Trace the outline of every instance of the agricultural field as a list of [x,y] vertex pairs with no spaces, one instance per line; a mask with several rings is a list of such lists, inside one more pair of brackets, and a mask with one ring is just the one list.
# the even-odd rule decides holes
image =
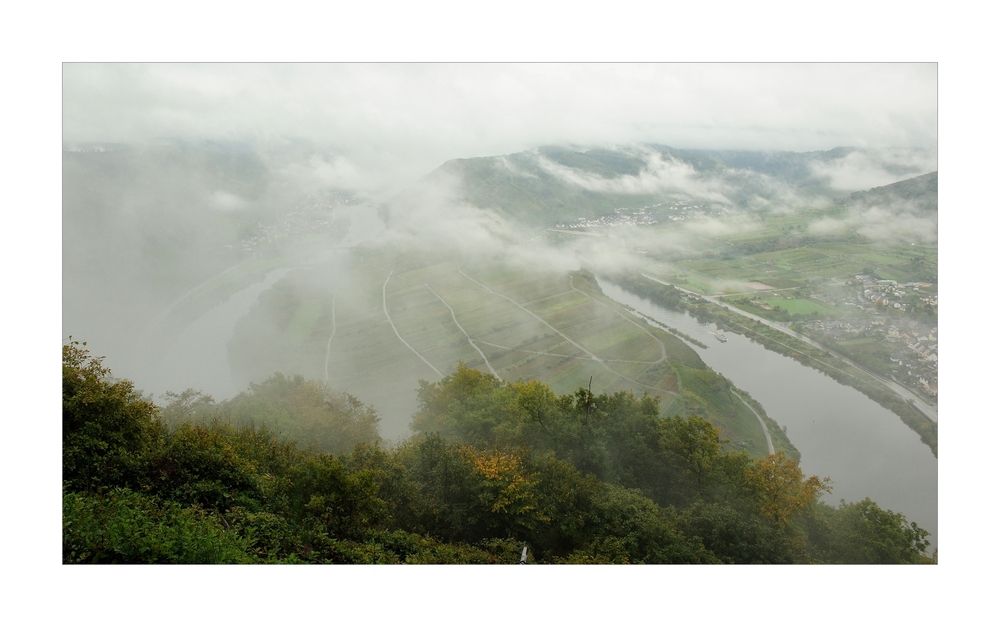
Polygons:
[[649,325],[601,294],[586,274],[512,269],[499,265],[463,265],[453,261],[431,263],[387,255],[375,255],[353,261],[348,279],[321,281],[317,275],[336,273],[318,268],[297,270],[262,295],[261,301],[238,326],[230,350],[231,367],[248,381],[258,381],[276,371],[324,380],[333,388],[346,391],[375,406],[383,417],[383,431],[390,439],[406,435],[421,381],[435,381],[453,372],[460,361],[507,381],[537,379],[560,395],[589,387],[597,394],[627,390],[659,396],[663,415],[699,413],[721,427],[731,446],[757,454],[767,453],[763,432],[751,411],[734,397],[729,382],[706,367],[698,356],[678,337]]
[[[831,280],[841,280],[863,273],[901,282],[925,282],[936,284],[937,270],[937,247],[931,244],[870,242],[853,231],[845,230],[836,236],[817,237],[809,234],[809,225],[817,220],[843,218],[846,211],[838,206],[824,209],[802,210],[791,214],[759,213],[739,231],[716,236],[684,231],[689,248],[700,251],[687,257],[677,254],[649,255],[658,275],[666,277],[676,285],[699,293],[718,295],[751,292],[762,288],[752,284],[762,284],[778,289],[800,288]],[[671,232],[688,227],[669,222],[656,227],[668,240]]]
[[813,299],[793,298],[795,299],[772,298],[761,300],[772,307],[780,307],[786,310],[791,314],[838,314],[838,310]]

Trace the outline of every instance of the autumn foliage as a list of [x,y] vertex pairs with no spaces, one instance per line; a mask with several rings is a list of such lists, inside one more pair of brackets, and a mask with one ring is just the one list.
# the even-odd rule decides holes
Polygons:
[[300,378],[278,375],[221,404],[195,390],[168,395],[162,408],[142,396],[130,382],[117,380],[79,343],[63,347],[63,561],[71,563],[516,563],[527,545],[531,563],[657,563],[926,562],[926,531],[868,500],[835,508],[820,501],[829,480],[804,476],[796,462],[780,454],[758,459],[723,449],[718,430],[699,416],[661,417],[657,398],[626,393],[557,395],[536,381],[507,383],[461,364],[451,376],[421,386],[411,439],[390,448],[377,435],[378,414],[352,396]]

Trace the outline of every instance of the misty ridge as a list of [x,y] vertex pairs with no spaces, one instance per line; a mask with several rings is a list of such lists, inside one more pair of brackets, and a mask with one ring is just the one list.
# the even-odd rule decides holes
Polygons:
[[[525,269],[577,270],[584,265],[597,273],[643,265],[645,252],[683,256],[700,254],[700,238],[754,231],[758,211],[788,213],[825,204],[845,205],[843,216],[816,218],[798,236],[821,237],[852,230],[872,241],[936,243],[937,227],[935,153],[919,149],[839,149],[808,153],[682,150],[659,145],[587,147],[545,147],[503,156],[450,160],[401,191],[373,187],[347,157],[302,142],[263,146],[241,143],[163,141],[157,145],[73,144],[64,150],[63,273],[64,331],[89,340],[127,369],[141,368],[150,355],[135,354],[159,314],[186,290],[232,266],[264,254],[287,254],[298,263],[310,263],[327,248],[336,247],[350,228],[350,207],[375,206],[387,227],[361,246],[436,255]],[[611,237],[545,239],[544,229],[606,216],[616,208],[637,208],[678,201],[700,204],[702,214],[669,230],[617,225]],[[282,228],[324,232],[324,238],[305,250],[279,233]],[[933,177],[933,188],[914,186]],[[257,237],[253,251],[245,244]],[[266,227],[276,231],[261,238]],[[245,278],[259,280],[262,272]]]
[[[287,329],[302,302],[305,325],[323,315],[318,301],[331,298],[340,315],[385,321],[386,296],[373,277],[358,278],[349,261],[386,253],[426,267],[441,261],[508,268],[519,273],[588,271],[612,276],[625,268],[647,268],[651,256],[666,260],[716,255],[706,249],[721,239],[757,232],[761,214],[791,215],[818,206],[842,206],[844,211],[808,219],[783,235],[788,244],[852,232],[874,242],[936,242],[936,188],[896,182],[867,193],[838,187],[852,171],[865,183],[899,180],[934,167],[933,154],[923,150],[862,150],[841,148],[813,153],[698,152],[661,146],[547,147],[502,156],[451,160],[399,191],[361,175],[349,157],[300,141],[261,146],[245,143],[163,141],[147,145],[71,144],[64,153],[64,334],[86,338],[153,395],[195,387],[224,399],[278,371],[337,381],[387,414],[391,437],[403,436],[415,406],[412,390],[427,373],[419,363],[397,377],[393,402],[378,391],[383,377],[351,360],[331,369],[331,338],[316,338],[312,353],[290,350]],[[243,335],[227,348],[212,348],[192,334],[196,320],[213,342],[226,341],[236,320],[207,321],[203,315],[255,283],[267,287],[259,298],[249,293],[236,317]],[[382,221],[367,236],[350,233],[359,211],[376,212]],[[579,226],[609,222],[615,225],[579,236]],[[714,289],[739,291],[743,285],[718,279]],[[685,214],[649,216],[682,205]],[[619,217],[641,210],[645,223]],[[372,372],[369,382],[345,373]],[[382,307],[363,308],[381,296]],[[392,273],[390,259],[377,272]],[[187,349],[175,341],[187,332]]]

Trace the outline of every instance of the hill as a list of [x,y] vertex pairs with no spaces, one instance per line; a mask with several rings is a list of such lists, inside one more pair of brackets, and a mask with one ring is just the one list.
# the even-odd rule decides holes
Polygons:
[[782,195],[784,185],[777,185],[759,172],[736,169],[713,157],[660,145],[641,145],[614,149],[604,148],[578,149],[552,146],[508,155],[448,161],[412,188],[401,193],[386,204],[386,216],[395,211],[405,211],[431,189],[445,188],[458,201],[497,212],[532,226],[539,226],[608,214],[617,208],[638,208],[675,200],[701,201],[721,206],[747,208]]
[[868,207],[906,203],[921,212],[937,214],[938,173],[936,171],[927,174],[884,186],[875,188],[862,192],[855,192],[850,195],[849,202],[857,206]]
[[936,163],[933,155],[917,150],[876,151],[845,147],[813,152],[781,152],[679,149],[655,143],[623,147],[599,148],[549,146],[513,154],[448,161],[411,188],[387,202],[385,212],[388,217],[394,211],[405,211],[431,189],[445,189],[454,200],[494,211],[534,227],[609,214],[615,209],[647,207],[678,200],[699,202],[741,210],[755,210],[822,201],[862,188],[867,180],[897,180],[927,171],[927,164]]

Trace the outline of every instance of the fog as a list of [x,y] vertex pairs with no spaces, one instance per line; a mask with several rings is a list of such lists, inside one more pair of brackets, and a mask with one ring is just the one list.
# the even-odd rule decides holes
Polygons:
[[146,142],[164,138],[249,142],[264,152],[287,149],[290,142],[307,142],[321,148],[323,155],[299,165],[330,182],[368,190],[386,187],[400,190],[448,159],[515,153],[548,144],[594,145],[656,143],[689,148],[811,151],[843,146],[874,148],[935,148],[937,141],[937,66],[931,64],[169,64],[67,64],[63,70],[65,142]]
[[[219,374],[221,356],[204,354],[197,328],[223,333],[279,276],[308,276],[295,268],[319,268],[308,281],[337,285],[335,308],[348,314],[363,296],[347,268],[366,255],[387,252],[503,265],[524,271],[589,269],[605,273],[645,263],[645,254],[699,255],[699,237],[722,238],[758,229],[753,211],[792,212],[936,169],[936,68],[933,64],[807,65],[465,65],[67,64],[64,69],[63,335],[88,341],[118,376],[132,378],[154,396],[188,385],[222,398],[248,383]],[[849,206],[847,217],[817,219],[806,231],[819,236],[851,229],[878,241],[936,241],[936,218],[899,203]],[[700,203],[714,212],[663,230],[626,224],[588,237],[548,237],[556,209],[569,219],[657,201]],[[527,220],[512,210],[511,199],[483,195],[501,176],[513,195],[530,183],[555,194],[553,204],[537,206]],[[764,151],[764,160],[794,160],[796,171],[704,160],[686,149]],[[386,229],[363,235],[351,230],[363,214],[377,211],[386,219]],[[399,380],[411,396],[417,379],[435,374],[418,366]],[[573,161],[599,155],[610,169]],[[323,373],[315,359],[304,374]],[[184,341],[201,346],[185,357]],[[577,201],[592,203],[591,209],[573,210]],[[227,302],[236,314],[220,314]],[[279,336],[278,328],[258,332]]]

